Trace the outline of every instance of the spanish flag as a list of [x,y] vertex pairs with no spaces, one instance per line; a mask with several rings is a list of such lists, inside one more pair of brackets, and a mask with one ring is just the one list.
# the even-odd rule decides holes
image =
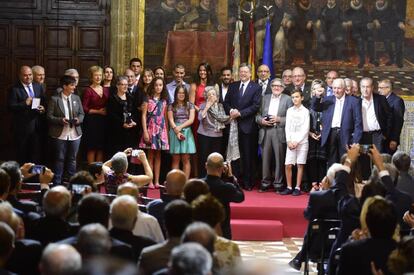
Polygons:
[[249,51],[248,64],[250,64],[252,69],[252,80],[255,80],[256,71],[255,66],[255,55],[256,57],[255,50],[255,40],[254,25],[253,20],[251,17],[249,24]]

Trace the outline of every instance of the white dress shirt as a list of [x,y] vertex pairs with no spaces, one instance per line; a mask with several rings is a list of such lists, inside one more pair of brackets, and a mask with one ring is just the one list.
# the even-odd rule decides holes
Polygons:
[[270,102],[268,111],[268,115],[277,116],[279,107],[280,99],[281,96],[279,95],[277,96],[272,94]]
[[331,128],[336,128],[336,127],[340,128],[341,126],[341,119],[342,117],[343,107],[345,99],[345,95],[343,95],[340,99],[336,98],[333,118],[332,121]]
[[[78,135],[77,131],[75,126],[72,127],[71,128],[69,124],[65,124],[63,128],[62,132],[58,139],[63,140],[67,140],[72,141],[81,138],[81,135]],[[61,97],[62,95],[63,104],[64,108],[65,118],[69,120],[70,119],[68,106],[67,101],[68,97],[69,99],[69,103],[73,114],[73,107],[76,103],[76,101],[72,101],[72,97],[70,94],[67,98],[62,92]],[[75,117],[76,116],[72,117],[75,118]]]
[[30,90],[31,89],[33,93],[33,97],[35,97],[35,93],[34,92],[32,83],[28,84],[29,85],[22,83],[23,86],[28,96],[28,97],[32,97],[30,94],[28,86],[30,86]]
[[363,98],[362,99],[362,113],[363,131],[366,132],[372,131],[376,131],[381,129],[377,119],[376,117],[373,99],[373,97],[372,96],[370,100]]
[[222,97],[223,102],[224,101],[227,93],[228,91],[228,85],[226,88],[222,83],[221,87],[222,95],[221,93]]

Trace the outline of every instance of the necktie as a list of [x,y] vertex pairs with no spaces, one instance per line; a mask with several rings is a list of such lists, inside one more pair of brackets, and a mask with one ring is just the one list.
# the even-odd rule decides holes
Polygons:
[[128,87],[128,93],[131,94],[132,92],[132,88],[130,87]]
[[241,94],[242,97],[244,93],[244,84],[243,82],[239,90],[239,91]]
[[27,87],[29,91],[29,95],[32,99],[34,97],[34,93],[33,90],[32,90],[30,85],[27,85]]
[[68,96],[67,101],[68,110],[69,114],[70,126],[72,129],[72,124],[73,116],[72,109],[71,109],[69,97]]

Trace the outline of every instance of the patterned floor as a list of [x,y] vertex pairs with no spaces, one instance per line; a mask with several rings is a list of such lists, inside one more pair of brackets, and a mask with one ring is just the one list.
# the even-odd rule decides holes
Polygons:
[[[301,247],[303,242],[303,238],[286,238],[283,241],[271,242],[243,241],[236,241],[241,251],[243,262],[249,264],[257,264],[257,263],[273,267],[276,269],[275,274],[301,274],[301,273],[291,268],[288,264],[291,259],[297,254]],[[311,265],[310,274],[316,274],[316,269],[314,265]]]

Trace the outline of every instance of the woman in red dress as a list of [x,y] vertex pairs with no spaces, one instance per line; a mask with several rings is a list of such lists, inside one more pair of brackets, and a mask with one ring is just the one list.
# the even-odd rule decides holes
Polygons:
[[97,161],[101,162],[104,160],[103,151],[105,144],[106,107],[109,96],[109,88],[101,85],[103,74],[103,69],[98,66],[93,66],[89,68],[90,86],[84,89],[82,103],[85,114],[84,125],[84,134],[83,139],[87,152],[87,159],[88,163],[96,162]]

